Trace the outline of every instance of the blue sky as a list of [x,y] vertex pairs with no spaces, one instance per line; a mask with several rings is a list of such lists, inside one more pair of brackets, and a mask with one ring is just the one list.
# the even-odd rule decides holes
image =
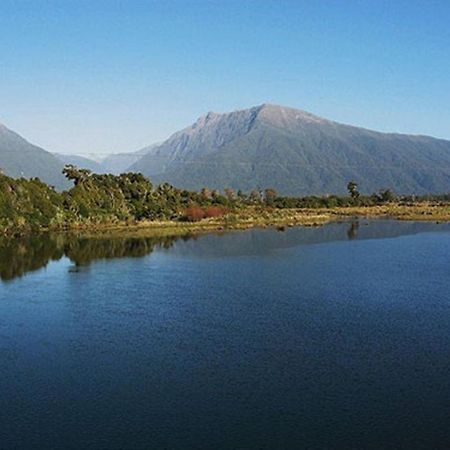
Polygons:
[[300,108],[334,120],[380,130],[424,134],[450,139],[450,1],[350,0],[166,1],[0,0],[0,121],[32,141],[51,151],[82,153],[131,151],[166,137],[210,110],[223,112],[268,102]]

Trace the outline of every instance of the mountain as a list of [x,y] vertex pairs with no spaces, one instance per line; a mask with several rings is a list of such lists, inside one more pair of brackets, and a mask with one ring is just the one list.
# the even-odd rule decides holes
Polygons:
[[102,167],[104,172],[109,173],[118,174],[128,170],[127,169],[141,158],[141,155],[137,155],[133,152],[134,153],[123,153],[111,154],[105,157],[101,162]]
[[301,110],[267,104],[248,109],[224,114],[210,113],[199,119],[192,125],[176,133],[131,166],[130,170],[139,171],[158,182],[167,181],[179,187],[199,189],[205,186],[220,189],[227,187],[248,191],[257,187],[274,187],[281,193],[289,195],[344,193],[349,179],[359,183],[361,191],[369,193],[385,188],[392,188],[398,193],[420,194],[446,192],[450,191],[450,141],[430,137],[378,132],[330,121]]
[[88,169],[95,173],[106,173],[119,174],[127,171],[130,166],[132,165],[145,155],[153,150],[158,144],[152,144],[137,151],[126,153],[113,153],[101,158],[96,158],[94,154],[85,156],[69,154],[55,154],[55,156],[65,164],[71,164],[81,168]]
[[6,175],[16,178],[21,177],[27,178],[38,177],[43,181],[59,189],[66,189],[70,184],[62,173],[64,165],[61,161],[52,154],[37,146],[30,143],[16,133],[10,130],[5,126],[0,124],[0,167]]
[[128,171],[128,169],[145,155],[152,151],[159,144],[153,144],[139,150],[135,152],[110,154],[100,161],[104,172],[109,173],[117,174]]
[[54,154],[58,159],[65,164],[71,164],[79,168],[89,169],[93,172],[98,173],[103,173],[104,170],[102,164],[92,159],[82,156],[78,155],[64,154]]

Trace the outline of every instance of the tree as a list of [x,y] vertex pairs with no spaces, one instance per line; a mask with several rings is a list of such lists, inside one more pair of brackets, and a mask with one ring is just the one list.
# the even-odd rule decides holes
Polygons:
[[264,195],[265,201],[267,205],[273,205],[274,202],[278,195],[276,190],[273,188],[267,188],[266,190],[265,188]]
[[358,185],[356,182],[352,181],[350,181],[347,186],[347,189],[352,199],[355,201],[359,198],[360,194],[358,190]]
[[224,191],[225,195],[226,196],[228,201],[231,203],[236,199],[236,194],[235,190],[230,188],[226,188]]
[[378,198],[381,203],[388,203],[392,202],[396,200],[396,196],[392,190],[388,189],[379,191]]
[[77,185],[84,181],[92,175],[91,171],[87,169],[79,169],[75,166],[71,164],[67,164],[64,168],[62,172],[68,179],[73,181],[75,185]]
[[221,195],[219,190],[216,189],[212,191],[212,202],[216,204],[226,205],[227,203],[227,199],[225,196]]
[[205,188],[202,189],[200,193],[203,199],[206,200],[211,200],[212,198],[212,194],[211,190],[205,187]]
[[255,189],[251,191],[249,195],[249,200],[253,203],[259,203],[261,200],[261,194],[259,190]]

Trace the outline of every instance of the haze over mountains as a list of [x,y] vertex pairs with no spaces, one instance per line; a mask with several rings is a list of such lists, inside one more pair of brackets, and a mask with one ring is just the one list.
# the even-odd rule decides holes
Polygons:
[[117,174],[126,171],[135,163],[159,144],[152,144],[141,149],[137,151],[128,153],[118,153],[109,155],[104,158],[100,161],[102,168],[105,172]]
[[0,165],[6,173],[15,176],[37,176],[61,189],[65,182],[60,173],[64,163],[70,163],[99,172],[117,173],[127,171],[136,171],[148,176],[155,182],[169,182],[178,187],[193,189],[205,187],[221,189],[228,187],[248,191],[255,188],[275,187],[281,194],[294,195],[344,193],[349,179],[358,182],[362,191],[368,193],[389,187],[402,194],[447,193],[450,189],[450,141],[430,137],[378,132],[334,122],[297,109],[267,104],[251,108],[224,114],[210,113],[200,118],[192,125],[174,134],[161,144],[153,145],[136,152],[111,155],[99,162],[73,155],[53,155],[29,143],[5,127],[0,127]]

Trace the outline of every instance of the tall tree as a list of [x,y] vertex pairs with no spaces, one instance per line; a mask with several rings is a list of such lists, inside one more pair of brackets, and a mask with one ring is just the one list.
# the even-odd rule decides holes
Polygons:
[[356,182],[352,181],[350,181],[347,186],[347,189],[350,195],[353,200],[357,200],[359,198],[360,194],[358,190],[358,185]]

